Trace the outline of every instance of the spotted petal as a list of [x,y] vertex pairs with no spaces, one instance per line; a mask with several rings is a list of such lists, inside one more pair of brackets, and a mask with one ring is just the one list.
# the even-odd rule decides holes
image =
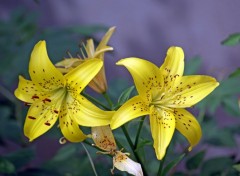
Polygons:
[[115,129],[119,127],[125,123],[138,117],[149,114],[149,108],[148,104],[146,104],[140,96],[135,96],[129,100],[122,106],[118,109],[112,118],[111,124],[110,125],[112,129]]
[[80,95],[77,95],[73,98],[75,99],[70,100],[71,97],[69,97],[68,104],[68,108],[73,116],[75,120],[79,125],[92,127],[97,126],[102,126],[110,124],[110,120],[112,117],[114,113],[114,111],[105,111],[99,108],[92,103],[84,97]]
[[32,103],[39,99],[43,99],[42,97],[44,96],[44,92],[41,91],[32,81],[24,79],[22,76],[19,76],[19,82],[18,87],[15,91],[14,93],[17,98],[25,102]]
[[143,176],[143,174],[141,166],[139,163],[135,162],[128,157],[127,154],[120,152],[122,151],[117,151],[115,156],[113,158],[113,163],[114,167],[118,168],[117,169],[121,171],[125,171],[135,176]]
[[103,150],[108,151],[113,151],[117,149],[116,144],[111,128],[110,129],[109,125],[105,125],[107,126],[92,127],[91,129],[92,133],[92,138],[97,147],[98,147]]
[[64,76],[66,79],[68,87],[73,90],[76,94],[79,94],[88,84],[95,76],[99,71],[103,65],[103,61],[99,59],[92,59],[84,62],[69,72],[65,75]]
[[153,93],[151,92],[160,92],[163,85],[163,81],[161,78],[160,72],[157,66],[150,62],[149,61],[137,58],[125,58],[127,59],[123,59],[117,62],[117,65],[122,65],[126,67],[129,71],[131,74],[134,80],[135,85],[138,92],[142,97],[146,97],[146,100],[151,101],[152,96],[156,96],[151,94]]
[[173,114],[169,111],[162,109],[151,107],[150,121],[151,131],[154,142],[154,147],[156,154],[158,160],[162,160],[165,155],[166,151],[167,148],[172,138],[173,134],[175,130],[175,119]]
[[169,107],[176,108],[183,108],[190,107],[202,100],[204,98],[214,90],[219,84],[213,77],[207,76],[197,75],[193,75],[195,76],[185,76],[181,78],[179,85],[176,85],[172,91],[172,95],[170,99],[169,100],[165,100],[165,105]]
[[193,147],[198,144],[201,138],[202,134],[201,128],[198,122],[195,118],[191,113],[184,109],[175,109],[174,111],[176,123],[176,129],[182,134],[186,137],[190,144],[189,151],[191,151],[192,147]]
[[47,53],[46,46],[46,42],[44,41],[39,41],[35,46],[32,52],[29,65],[29,73],[32,80],[36,85],[37,86],[46,91],[51,91],[64,86],[64,81],[63,76],[61,72],[57,70],[50,60]]
[[29,139],[31,141],[48,131],[55,123],[58,117],[58,113],[57,113],[60,109],[60,104],[53,105],[51,108],[48,103],[41,101],[37,101],[39,102],[34,103],[30,108],[27,115],[24,126],[24,133]]
[[86,139],[86,135],[82,132],[75,120],[75,115],[73,114],[72,113],[69,106],[65,103],[62,107],[59,115],[60,127],[61,130],[64,136],[68,141],[73,142],[81,142]]
[[161,75],[163,75],[164,79],[164,84],[166,89],[170,89],[173,85],[178,84],[179,80],[179,78],[183,75],[184,67],[184,53],[181,47],[170,47],[167,52],[167,55],[163,64],[160,68]]

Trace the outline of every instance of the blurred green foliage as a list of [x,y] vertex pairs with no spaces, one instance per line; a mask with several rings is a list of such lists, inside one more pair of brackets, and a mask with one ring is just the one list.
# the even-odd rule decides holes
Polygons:
[[[54,151],[50,159],[42,160],[37,162],[39,155],[44,154],[46,151],[40,151],[42,147],[37,143],[29,143],[23,136],[22,132],[23,124],[27,109],[14,97],[13,92],[18,80],[18,75],[21,74],[27,77],[29,56],[33,46],[37,41],[42,39],[47,40],[50,58],[55,62],[60,61],[66,54],[67,49],[73,53],[79,51],[78,45],[80,41],[99,32],[106,31],[108,27],[99,25],[87,26],[75,26],[60,28],[40,28],[37,24],[37,15],[27,12],[22,9],[16,9],[7,21],[0,20],[0,43],[1,51],[0,55],[1,59],[0,70],[0,139],[0,174],[6,175],[35,176],[46,176],[50,175],[63,176],[94,175],[87,155],[81,144],[72,144],[58,145],[53,149],[49,143],[48,150]],[[203,132],[203,138],[200,146],[195,148],[191,153],[186,152],[187,142],[177,131],[168,150],[168,154],[163,172],[164,176],[168,173],[175,175],[201,175],[205,176],[214,175],[238,175],[239,165],[236,159],[237,153],[231,155],[225,154],[215,157],[208,157],[208,148],[237,149],[236,137],[240,132],[240,124],[239,120],[240,114],[238,103],[238,99],[240,94],[240,73],[239,69],[220,82],[220,86],[207,98],[193,108],[194,113],[201,124]],[[152,145],[153,142],[151,136],[148,119],[145,118],[140,138],[136,151],[141,153],[141,158],[145,163],[149,175],[156,175],[159,166],[159,162],[156,158]],[[119,107],[136,93],[136,89],[123,79],[117,79],[109,84],[109,93],[111,97],[115,102],[115,107]],[[112,167],[112,158],[105,155],[96,155],[96,149],[89,145],[86,145],[88,151],[91,155],[97,171],[99,175],[110,175],[110,170]],[[202,65],[201,57],[195,57],[187,61],[185,68],[185,74],[197,74]],[[132,152],[125,138],[122,134],[121,129],[116,129],[114,133],[116,137],[117,143],[124,147],[124,151]],[[139,118],[127,124],[126,127],[131,137],[134,142],[140,118]],[[238,122],[230,125],[224,125],[224,121],[220,127],[218,124],[223,119],[218,119],[217,113],[219,109],[223,112],[226,117],[227,122],[229,117],[235,117]],[[239,44],[240,39],[239,34],[234,34],[222,42],[225,45],[234,45]],[[46,137],[56,141],[61,137],[57,128],[54,133],[40,139],[44,141]],[[128,175],[125,173],[116,171],[114,175]],[[13,145],[12,149],[8,148]],[[133,155],[129,156],[134,159]]]

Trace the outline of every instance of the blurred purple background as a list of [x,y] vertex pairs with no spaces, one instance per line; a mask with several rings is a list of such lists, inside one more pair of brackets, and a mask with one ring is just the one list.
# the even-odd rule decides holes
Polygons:
[[[168,47],[174,45],[181,46],[184,50],[187,59],[197,55],[202,57],[204,66],[204,73],[210,74],[216,76],[220,79],[236,69],[239,65],[239,60],[240,52],[239,47],[229,47],[223,46],[219,43],[231,33],[240,32],[240,26],[239,20],[240,14],[240,0],[211,0],[195,1],[183,0],[179,1],[171,0],[152,0],[130,1],[124,0],[120,1],[106,0],[94,0],[84,1],[70,0],[66,1],[62,0],[54,0],[48,1],[38,0],[38,4],[33,1],[27,0],[1,0],[0,13],[0,17],[7,19],[9,16],[9,12],[18,7],[24,7],[30,11],[36,11],[39,15],[39,25],[43,27],[56,26],[76,25],[97,24],[101,24],[109,26],[114,26],[118,27],[109,44],[115,47],[115,58],[108,60],[107,65],[111,68],[117,60],[126,57],[134,56],[150,60],[160,65],[164,58]],[[124,70],[121,68],[117,68],[118,74]]]

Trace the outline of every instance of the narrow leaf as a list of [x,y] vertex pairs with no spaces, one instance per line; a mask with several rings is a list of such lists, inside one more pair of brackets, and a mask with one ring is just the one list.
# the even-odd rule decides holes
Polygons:
[[4,158],[0,157],[0,174],[11,174],[15,172],[15,166],[11,162]]
[[162,173],[163,176],[167,175],[167,173],[181,161],[186,155],[186,153],[184,153],[181,155],[180,156],[169,163],[167,164]]
[[230,34],[226,39],[221,42],[222,45],[230,46],[234,46],[240,44],[240,33],[233,33],[235,34]]
[[124,103],[129,99],[130,95],[134,89],[136,87],[132,86],[123,91],[121,95],[120,95],[118,100],[118,104],[121,105]]
[[199,167],[203,160],[205,155],[205,151],[201,151],[199,152],[190,158],[186,161],[186,166],[189,170],[193,170],[199,168]]

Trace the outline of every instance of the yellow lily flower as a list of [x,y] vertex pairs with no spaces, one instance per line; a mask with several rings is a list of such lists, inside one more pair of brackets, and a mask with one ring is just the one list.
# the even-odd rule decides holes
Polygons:
[[166,150],[172,138],[175,128],[186,137],[190,144],[189,151],[199,142],[202,135],[201,128],[198,122],[191,113],[184,109],[192,106],[201,100],[213,91],[219,84],[213,77],[200,75],[183,76],[184,66],[184,53],[181,47],[170,47],[168,51],[163,65],[159,68],[149,61],[137,58],[128,58],[120,60],[116,65],[123,65],[128,69],[132,76],[137,90],[139,94],[126,102],[114,115],[110,125],[112,129],[115,129],[127,122],[140,116],[146,115],[150,115],[150,121],[151,131],[154,142],[154,146],[157,158],[160,160],[164,157]]
[[117,148],[116,143],[111,129],[110,129],[109,125],[105,125],[107,126],[92,127],[92,138],[96,145],[96,146],[105,151],[106,152],[99,152],[97,153],[105,154],[109,154],[113,156],[113,167],[111,170],[112,174],[114,174],[113,172],[115,167],[119,170],[128,172],[130,174],[137,176],[143,176],[143,174],[141,166],[139,163],[135,162],[128,157],[129,153],[124,153],[120,150],[121,151],[117,150]]
[[[64,74],[69,72],[72,69],[83,63],[86,60],[97,58],[98,58],[104,61],[104,53],[108,51],[112,51],[113,49],[112,47],[108,46],[107,45],[108,42],[110,38],[115,30],[115,27],[111,27],[104,36],[99,44],[95,50],[93,39],[91,39],[87,40],[86,45],[84,45],[84,49],[86,52],[86,57],[83,51],[81,50],[83,58],[82,59],[79,55],[79,58],[73,58],[65,59],[55,64],[58,69]],[[107,89],[107,83],[106,78],[104,64],[98,73],[92,80],[89,84],[90,87],[95,91],[99,93],[105,93]]]
[[48,56],[45,41],[40,41],[35,46],[32,52],[29,65],[29,73],[32,80],[27,80],[20,76],[19,77],[19,82],[18,87],[14,92],[16,97],[21,100],[28,103],[30,106],[24,125],[24,133],[29,139],[31,141],[48,131],[55,123],[59,117],[60,128],[66,139],[72,142],[79,142],[84,140],[86,136],[80,129],[78,125],[89,126],[97,126],[109,124],[111,118],[114,112],[103,111],[94,105],[84,97],[80,93],[88,84],[101,68],[103,64],[102,60],[98,59],[94,59],[87,61],[64,75],[54,67]]

